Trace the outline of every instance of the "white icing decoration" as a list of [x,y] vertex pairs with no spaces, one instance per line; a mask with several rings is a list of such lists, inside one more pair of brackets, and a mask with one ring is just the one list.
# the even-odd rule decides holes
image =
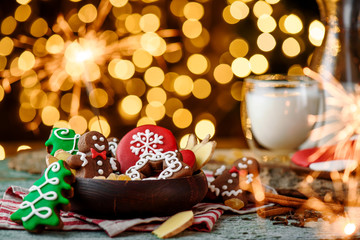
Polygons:
[[237,173],[231,173],[231,177],[235,178],[236,176],[237,178]]
[[233,181],[232,179],[228,179],[227,183],[228,182],[230,185],[231,183],[232,185]]
[[103,164],[104,163],[100,160],[98,160],[97,163],[98,166],[102,166]]
[[220,194],[223,196],[227,196],[229,197],[233,195],[234,196],[236,196],[240,194],[241,192],[242,194],[242,190],[240,189],[236,190],[238,191],[232,190],[229,192],[230,191],[225,191]]
[[80,152],[81,151],[77,152],[77,155],[80,155],[80,160],[84,161],[83,162],[81,166],[82,167],[86,166],[88,164],[88,160],[86,158],[86,153]]
[[101,176],[102,175],[104,174],[104,171],[101,169],[99,169],[98,172]]
[[132,180],[140,178],[140,174],[139,170],[145,166],[149,161],[163,161],[165,162],[165,166],[167,166],[159,175],[156,179],[166,179],[170,177],[175,173],[180,171],[183,167],[184,166],[179,160],[176,155],[176,151],[167,151],[169,152],[161,153],[161,152],[157,154],[149,153],[145,155],[142,155],[135,165],[131,167],[127,170],[125,174],[131,178]]
[[100,140],[102,143],[104,141],[104,137],[100,137],[99,141]]
[[96,143],[95,142],[94,147],[100,151],[103,151],[105,149],[105,145],[100,145]]
[[97,140],[97,136],[93,135],[92,138],[95,142]]
[[246,161],[247,159],[248,158],[244,157],[243,156],[242,161]]
[[211,192],[215,192],[215,194],[217,197],[220,193],[220,189],[216,187],[216,186],[209,183],[208,186]]
[[152,132],[148,129],[146,129],[145,132],[138,132],[132,136],[133,140],[129,142],[131,143],[129,144],[137,144],[134,146],[130,146],[131,152],[135,154],[136,155],[144,155],[148,153],[152,152],[156,154],[160,153],[164,150],[160,148],[155,148],[154,147],[154,143],[156,147],[158,146],[155,144],[163,144],[162,140],[164,137],[160,135],[156,134]]
[[50,179],[48,178],[48,174],[50,170],[53,172],[58,172],[61,168],[60,163],[58,162],[54,162],[45,170],[44,174],[45,180],[41,185],[37,186],[34,185],[29,188],[30,193],[31,192],[36,191],[39,193],[39,197],[35,199],[31,202],[27,201],[22,202],[20,205],[20,209],[25,209],[29,207],[31,208],[31,212],[26,216],[22,217],[22,221],[26,221],[32,217],[34,215],[38,216],[40,218],[45,219],[51,216],[52,212],[51,208],[47,207],[43,207],[37,208],[36,209],[34,205],[38,202],[43,199],[50,201],[56,200],[58,197],[56,192],[55,191],[51,191],[44,193],[41,190],[41,188],[48,184],[54,185],[58,185],[60,181],[58,177],[54,177]]
[[241,169],[245,169],[249,166],[246,164],[238,163],[238,167]]
[[183,168],[188,169],[189,169],[189,166],[186,166]]
[[226,167],[227,166],[223,165],[215,171],[214,175],[217,176],[222,175],[222,174],[226,168]]
[[228,187],[225,185],[223,185],[222,188],[223,190],[227,190]]
[[114,171],[118,170],[116,164],[116,160],[117,162],[116,158],[112,157],[110,159],[110,163],[113,171]]
[[247,163],[248,164],[250,165],[254,162],[252,160],[248,160]]
[[254,181],[253,180],[254,175],[251,173],[247,175],[247,179],[246,182],[248,184]]
[[117,145],[116,140],[112,141],[110,141],[109,144],[109,151],[111,151],[112,155],[115,156],[116,156],[116,151],[118,144]]
[[75,151],[77,151],[76,147],[76,141],[80,138],[80,134],[74,134],[76,135],[72,138],[66,138],[59,135],[60,134],[65,135],[69,134],[70,130],[71,129],[63,128],[57,128],[59,129],[55,129],[53,132],[58,139],[65,141],[73,141],[73,144],[72,149],[67,151],[68,152],[71,154]]

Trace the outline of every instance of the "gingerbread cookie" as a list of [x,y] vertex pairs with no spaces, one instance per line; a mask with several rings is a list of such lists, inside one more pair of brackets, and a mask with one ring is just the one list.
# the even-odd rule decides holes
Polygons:
[[116,151],[116,157],[121,167],[120,173],[125,173],[130,167],[135,165],[138,160],[144,155],[149,153],[153,154],[164,153],[170,151],[174,151],[178,149],[176,140],[172,133],[168,129],[154,125],[145,125],[135,128],[129,132],[121,139]]
[[74,130],[66,128],[53,128],[49,138],[45,143],[46,148],[48,153],[50,153],[53,157],[57,150],[61,149],[70,153],[71,154],[76,154],[78,150],[78,147],[77,147],[80,136],[79,134],[76,134]]
[[38,232],[42,230],[47,226],[52,227],[61,227],[62,223],[59,214],[60,209],[67,211],[70,210],[70,204],[68,198],[73,197],[73,190],[70,184],[75,181],[71,172],[68,168],[66,162],[59,160],[59,161],[52,163],[45,171],[42,177],[34,183],[34,184],[29,190],[29,194],[25,197],[18,210],[11,215],[10,219],[15,222],[22,223],[25,229],[32,232]]
[[91,131],[82,135],[79,140],[78,145],[79,150],[77,154],[69,157],[67,161],[70,167],[76,170],[76,176],[86,178],[92,178],[96,176],[102,176],[107,177],[111,173],[118,171],[119,167],[119,163],[114,159],[112,160],[108,157],[109,153],[109,145],[107,140],[104,135],[96,131]]
[[120,171],[120,167],[119,163],[116,158],[116,153],[117,147],[119,143],[119,139],[115,137],[111,137],[106,140],[108,140],[109,148],[108,157],[110,158],[110,162],[113,170],[114,172],[118,172]]
[[140,158],[135,165],[131,167],[126,171],[126,175],[130,177],[132,180],[141,179],[169,179],[183,177],[192,175],[192,168],[184,162],[182,161],[182,157],[181,153],[178,150],[172,151],[153,153],[142,154]]
[[229,169],[224,164],[214,172],[215,180],[209,183],[209,193],[214,195],[215,197],[223,200],[224,202],[234,198],[242,201],[246,205],[248,201],[247,193],[252,191],[252,185],[254,180],[258,178],[259,172],[259,165],[256,159],[244,157],[234,162],[234,163]]

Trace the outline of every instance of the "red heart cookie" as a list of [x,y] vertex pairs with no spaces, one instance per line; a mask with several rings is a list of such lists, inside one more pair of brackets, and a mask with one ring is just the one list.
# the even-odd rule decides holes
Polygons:
[[116,151],[116,157],[120,164],[120,172],[125,173],[128,168],[134,165],[140,159],[141,155],[149,153],[163,153],[169,151],[174,151],[178,149],[177,142],[172,132],[165,128],[154,125],[145,125],[135,128],[126,134],[120,141]]

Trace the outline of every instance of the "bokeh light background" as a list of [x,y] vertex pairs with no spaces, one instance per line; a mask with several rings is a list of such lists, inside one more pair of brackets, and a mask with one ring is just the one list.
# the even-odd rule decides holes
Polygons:
[[0,36],[0,108],[1,114],[0,141],[29,140],[45,140],[53,126],[70,127],[80,134],[90,130],[101,130],[105,135],[120,137],[133,127],[148,123],[154,123],[171,129],[179,139],[192,131],[201,139],[208,133],[219,138],[242,138],[239,110],[242,82],[244,78],[252,74],[277,73],[301,74],[303,67],[307,66],[314,48],[321,45],[325,29],[319,19],[319,11],[315,0],[294,1],[290,0],[199,0],[195,1],[177,0],[16,0],[0,2],[1,31]]

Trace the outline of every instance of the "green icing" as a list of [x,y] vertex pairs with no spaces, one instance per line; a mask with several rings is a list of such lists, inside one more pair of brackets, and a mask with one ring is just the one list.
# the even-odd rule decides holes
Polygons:
[[18,210],[9,217],[13,221],[21,221],[25,229],[33,232],[39,226],[58,226],[60,222],[59,216],[55,210],[58,205],[61,204],[67,205],[70,201],[62,195],[62,190],[71,190],[71,185],[65,182],[64,177],[72,175],[71,171],[65,168],[63,159],[51,164],[45,171],[41,178],[37,180],[29,190],[29,194],[25,197]]
[[78,151],[78,141],[80,137],[80,135],[75,133],[75,131],[71,129],[63,128],[53,128],[51,134],[49,138],[45,143],[45,146],[53,146],[53,148],[50,154],[53,156],[57,150],[61,149],[68,152],[73,155],[77,153]]

